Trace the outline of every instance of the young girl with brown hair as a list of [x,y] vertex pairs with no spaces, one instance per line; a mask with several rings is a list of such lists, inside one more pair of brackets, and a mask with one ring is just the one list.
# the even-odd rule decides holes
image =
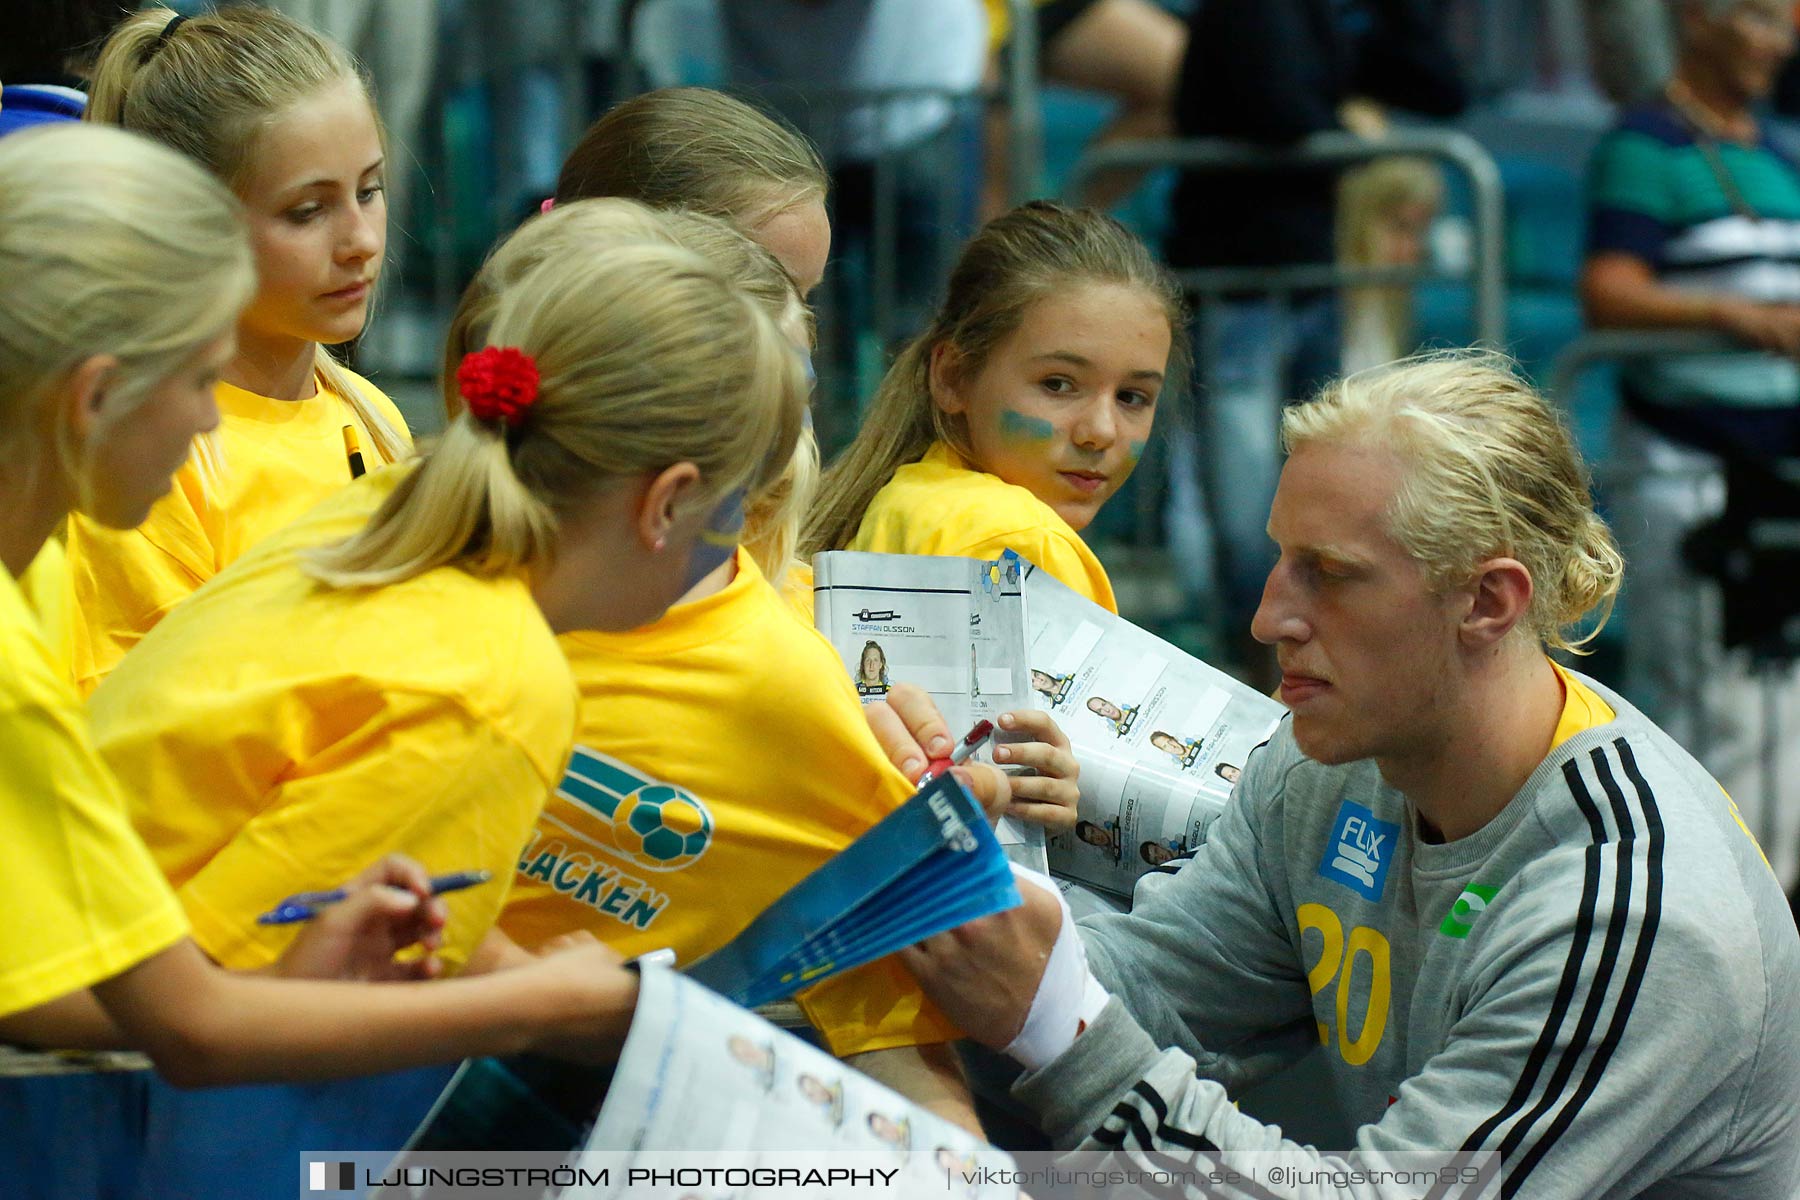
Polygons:
[[223,180],[244,206],[256,260],[258,287],[237,325],[235,349],[214,392],[222,423],[178,471],[174,487],[137,531],[113,532],[78,518],[71,524],[68,546],[76,609],[73,649],[76,684],[88,693],[166,613],[255,544],[352,480],[352,446],[371,468],[409,454],[411,440],[397,408],[373,386],[337,362],[326,347],[347,343],[362,333],[383,262],[387,234],[385,137],[361,74],[344,50],[274,10],[233,5],[187,19],[157,7],[130,16],[109,38],[99,57],[87,120],[122,126],[179,150]]
[[995,558],[1009,548],[1109,610],[1117,609],[1107,572],[1079,535],[1129,476],[1145,446],[1165,383],[1182,375],[1184,313],[1172,278],[1125,228],[1104,214],[1035,201],[992,221],[964,248],[932,325],[906,348],[887,373],[854,442],[826,472],[821,494],[801,541],[804,555],[832,549]]

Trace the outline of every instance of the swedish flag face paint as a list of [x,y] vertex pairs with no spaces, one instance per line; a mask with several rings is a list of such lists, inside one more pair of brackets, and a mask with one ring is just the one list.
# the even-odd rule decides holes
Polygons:
[[691,555],[683,590],[690,590],[706,577],[733,557],[740,542],[745,521],[744,513],[745,489],[739,488],[726,495],[709,516],[698,537]]
[[944,381],[933,399],[946,412],[964,417],[971,461],[981,469],[1031,492],[1078,531],[1084,529],[1131,473],[1151,431],[1173,337],[1168,316],[1155,296],[1124,285],[1081,281],[1062,288],[1028,306],[1017,329],[989,352],[978,372]]
[[806,376],[809,395],[803,416],[803,428],[810,432],[814,427],[814,419],[812,409],[812,397],[816,394],[818,378],[812,354],[806,350],[800,350]]

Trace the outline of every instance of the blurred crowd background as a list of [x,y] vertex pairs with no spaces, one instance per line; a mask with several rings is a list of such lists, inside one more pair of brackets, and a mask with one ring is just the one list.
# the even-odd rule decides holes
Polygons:
[[390,263],[375,318],[353,355],[425,435],[442,423],[434,378],[444,324],[460,290],[496,239],[538,210],[578,134],[613,102],[650,88],[695,84],[732,90],[781,115],[817,142],[833,174],[831,261],[817,293],[817,427],[827,457],[847,442],[890,356],[928,314],[957,247],[984,218],[1037,195],[1110,206],[1179,269],[1193,304],[1194,377],[1172,394],[1139,474],[1089,533],[1132,620],[1253,681],[1267,680],[1268,661],[1246,634],[1272,554],[1262,529],[1279,464],[1278,411],[1330,377],[1432,346],[1486,343],[1508,351],[1565,406],[1629,559],[1625,599],[1583,667],[1623,692],[1696,752],[1730,791],[1790,887],[1800,853],[1800,705],[1792,664],[1799,626],[1800,496],[1788,474],[1800,445],[1800,168],[1800,70],[1793,61],[1799,5],[1783,0],[274,0],[350,47],[367,63],[392,140]]

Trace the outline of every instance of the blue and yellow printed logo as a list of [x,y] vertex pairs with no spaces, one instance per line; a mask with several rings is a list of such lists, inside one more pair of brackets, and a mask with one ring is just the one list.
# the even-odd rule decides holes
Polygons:
[[1385,885],[1385,878],[1397,845],[1399,825],[1375,818],[1371,810],[1355,802],[1345,801],[1341,807],[1318,870],[1320,876],[1343,885],[1372,901],[1380,901]]
[[712,814],[698,797],[678,787],[648,777],[620,761],[585,747],[577,746],[556,794],[597,818],[586,831],[602,835],[593,839],[597,849],[610,851],[639,869],[657,872],[680,871],[701,859],[710,843],[714,826]]

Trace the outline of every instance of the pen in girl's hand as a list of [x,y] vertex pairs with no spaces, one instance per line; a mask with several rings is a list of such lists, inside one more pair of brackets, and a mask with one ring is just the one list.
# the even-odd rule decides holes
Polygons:
[[[273,909],[259,916],[256,922],[261,925],[278,925],[306,921],[317,915],[320,908],[342,901],[348,897],[348,889],[340,887],[329,891],[296,894],[285,899]],[[433,877],[430,881],[430,893],[434,896],[479,885],[490,881],[493,874],[485,869],[452,873]]]
[[952,766],[962,764],[976,752],[992,737],[994,730],[993,722],[984,719],[978,722],[956,746],[947,758],[933,759],[915,785],[921,787],[949,770]]

